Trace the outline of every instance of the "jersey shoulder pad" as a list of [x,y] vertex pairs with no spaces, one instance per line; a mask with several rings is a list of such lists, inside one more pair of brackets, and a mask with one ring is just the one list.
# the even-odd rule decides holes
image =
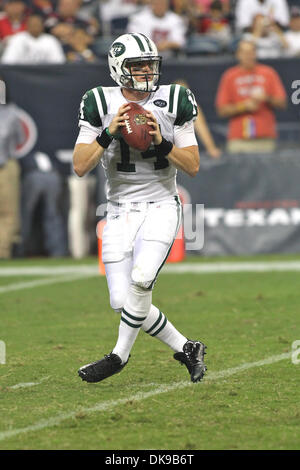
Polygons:
[[190,89],[180,85],[176,84],[172,84],[170,87],[169,108],[169,112],[175,116],[175,120],[174,125],[182,126],[185,122],[196,119],[197,114],[197,103],[193,94]]

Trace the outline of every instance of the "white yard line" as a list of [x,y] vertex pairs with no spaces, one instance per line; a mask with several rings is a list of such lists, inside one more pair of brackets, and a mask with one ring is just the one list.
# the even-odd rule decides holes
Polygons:
[[35,280],[24,282],[15,283],[0,287],[0,294],[4,294],[8,292],[21,290],[25,289],[29,289],[41,286],[54,284],[64,282],[71,282],[75,280],[84,279],[97,276],[99,274],[91,274],[83,273],[81,274],[76,274],[54,277],[47,278]]
[[50,379],[48,378],[50,377],[45,377],[39,380],[41,381],[38,382],[33,382],[19,383],[12,386],[6,387],[9,389],[14,390],[22,388],[26,388],[31,387],[38,385],[39,385],[46,380]]
[[55,266],[47,265],[39,266],[17,267],[0,267],[0,277],[28,276],[53,276],[71,274],[98,274],[99,272],[98,266],[96,265],[88,265],[66,266]]
[[[219,273],[246,272],[261,272],[284,271],[300,271],[300,261],[272,261],[260,262],[256,261],[250,262],[241,261],[239,262],[217,262],[207,263],[203,262],[195,263],[190,263],[166,264],[161,271],[163,273],[198,273],[196,274]],[[93,275],[95,276],[99,274],[97,263],[90,265],[85,264],[73,266],[50,266],[12,267],[0,267],[0,277],[27,276],[43,276],[76,275]]]
[[162,272],[169,273],[195,273],[199,274],[216,273],[249,272],[261,272],[284,271],[300,271],[300,261],[287,261],[279,262],[275,261],[263,262],[244,262],[224,262],[202,263],[196,263],[166,264]]
[[[60,414],[51,418],[38,421],[35,423],[26,427],[7,430],[8,431],[0,431],[0,441],[19,435],[37,431],[59,425],[64,421],[68,419],[73,419],[80,415],[90,414],[100,412],[107,412],[130,401],[138,402],[160,394],[170,392],[190,386],[196,387],[199,386],[204,386],[208,382],[224,379],[238,373],[255,367],[259,367],[276,363],[280,361],[288,359],[291,357],[291,352],[278,355],[268,357],[268,358],[255,362],[242,364],[236,367],[217,372],[208,373],[204,381],[199,384],[193,384],[187,381],[176,382],[172,384],[164,384],[147,392],[138,392],[121,399],[102,402],[100,402],[91,407],[85,408],[81,408],[75,411]],[[99,387],[99,392],[101,389],[101,385]]]

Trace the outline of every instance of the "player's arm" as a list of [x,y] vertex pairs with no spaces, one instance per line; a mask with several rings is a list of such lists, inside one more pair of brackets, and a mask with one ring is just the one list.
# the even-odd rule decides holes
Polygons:
[[112,141],[112,137],[118,134],[120,127],[122,127],[127,116],[127,111],[131,108],[126,103],[119,108],[117,115],[113,119],[108,128],[108,131],[104,129],[102,134],[91,142],[89,143],[77,143],[74,148],[73,157],[73,167],[76,174],[81,177],[85,175],[95,168],[100,161],[103,155],[105,150]]
[[176,168],[181,170],[193,177],[198,173],[200,164],[200,157],[197,145],[193,145],[185,147],[180,148],[165,140],[161,134],[159,125],[155,117],[152,113],[148,112],[147,116],[149,119],[148,124],[152,126],[153,130],[148,132],[153,136],[153,142],[156,147],[157,151],[162,151],[164,155]]
[[167,156],[168,160],[178,169],[183,171],[193,177],[197,175],[200,165],[200,157],[199,153],[198,146],[191,146],[182,148],[178,148],[174,144],[171,151]]
[[100,160],[104,152],[104,147],[100,146],[95,139],[91,144],[81,143],[77,143],[74,148],[73,155],[73,168],[76,174],[80,177],[82,177],[88,173],[96,167]]

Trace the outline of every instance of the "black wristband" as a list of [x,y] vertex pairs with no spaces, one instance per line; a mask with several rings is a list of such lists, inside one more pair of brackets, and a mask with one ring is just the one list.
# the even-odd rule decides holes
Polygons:
[[97,141],[99,145],[105,149],[107,149],[113,140],[113,137],[109,136],[107,132],[107,128],[105,128],[102,132],[100,136],[99,134],[96,138],[96,142]]
[[168,141],[163,137],[162,136],[162,141],[159,145],[155,145],[155,149],[158,155],[158,156],[163,157],[168,155],[171,151],[173,147],[173,143],[172,143]]

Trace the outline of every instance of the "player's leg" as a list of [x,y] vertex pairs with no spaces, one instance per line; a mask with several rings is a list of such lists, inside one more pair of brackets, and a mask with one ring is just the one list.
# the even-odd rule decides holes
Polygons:
[[[139,278],[144,278],[146,288],[153,289],[154,284],[159,273],[168,255],[178,231],[181,221],[181,206],[179,201],[172,200],[168,203],[155,204],[151,209],[145,222],[138,233],[135,245],[132,279]],[[187,340],[168,320],[164,313],[152,304],[150,310],[142,326],[143,330],[150,335],[159,339],[170,347],[176,352],[181,351],[183,346]]]
[[[133,281],[137,282],[145,288],[152,290],[158,275],[169,253],[181,222],[181,209],[177,204],[171,203],[163,203],[156,208],[155,205],[138,233],[135,245],[134,258],[132,276]],[[142,326],[145,332],[158,339],[173,349],[175,359],[186,365],[193,381],[201,380],[206,369],[204,362],[205,346],[202,342],[189,340],[176,329],[163,313],[156,307],[151,305],[150,310]],[[173,238],[167,238],[173,236]]]
[[155,305],[151,305],[150,310],[146,319],[143,323],[142,328],[146,333],[153,337],[158,339],[171,348],[175,353],[181,351],[184,345],[187,341],[187,338],[178,331],[168,319],[164,313],[159,310]]
[[133,261],[132,256],[126,256],[120,263],[105,263],[107,281],[110,295],[110,303],[112,308],[117,312],[121,313],[117,342],[112,352],[120,357],[123,364],[127,363],[129,357],[129,353],[139,332],[140,327],[147,316],[151,305],[151,301],[152,293],[148,291],[145,297],[143,289],[142,291],[136,286],[131,284],[131,274]]
[[[126,255],[122,261],[107,263],[105,265],[106,276],[110,300],[110,304],[113,310],[118,313],[121,313],[130,288],[133,259],[130,255]],[[183,346],[187,340],[187,338],[181,334],[158,308],[151,304],[147,317],[144,321],[141,328],[148,334],[159,339],[171,348],[176,352],[182,351]],[[125,321],[129,321],[124,313],[123,317]],[[122,339],[122,334],[120,336]]]
[[[129,354],[141,327],[150,334],[157,337],[176,352],[182,351],[182,347],[186,343],[187,339],[177,331],[174,327],[158,309],[151,305],[152,295],[152,288],[156,278],[166,258],[177,233],[181,220],[181,205],[174,199],[168,203],[156,204],[149,207],[145,215],[134,212],[127,214],[125,218],[110,218],[110,227],[114,224],[115,228],[107,230],[103,242],[105,259],[112,260],[111,245],[114,244],[114,255],[116,260],[124,258],[124,252],[118,246],[118,232],[117,227],[121,227],[124,243],[124,235],[125,225],[129,241],[134,240],[134,258],[133,270],[130,277],[130,261],[120,261],[116,263],[111,262],[106,264],[106,272],[112,308],[118,311],[122,308],[118,339],[112,352],[120,357],[123,364],[127,362]],[[106,237],[111,232],[110,238]],[[129,236],[134,234],[134,239]]]
[[[158,244],[158,250],[152,245],[154,252],[147,261],[150,265],[144,273],[141,262],[136,262],[131,277],[125,273],[124,265],[124,259],[127,248],[134,243],[134,250],[137,260],[141,258],[140,250],[147,247],[137,242],[144,237],[139,235],[146,219],[148,229],[152,219],[148,219],[148,214],[135,212],[125,214],[120,210],[114,210],[108,215],[107,224],[104,229],[102,243],[102,253],[107,273],[111,304],[118,311],[123,301],[122,297],[127,290],[123,305],[117,342],[112,352],[101,360],[83,367],[78,371],[83,380],[92,381],[99,381],[121,370],[127,362],[131,349],[140,330],[150,311],[152,296],[152,284],[164,261],[171,244],[175,237],[180,216],[180,210],[172,204],[170,210],[171,214],[164,229],[167,233],[168,241]],[[122,293],[117,284],[125,286]],[[165,225],[166,224],[165,211],[163,217]],[[116,292],[112,286],[116,286]],[[118,274],[118,267],[121,268]]]
[[132,254],[128,253],[124,257],[121,261],[117,262],[113,262],[105,263],[105,272],[109,294],[109,298],[111,307],[116,313],[121,313],[124,306],[125,300],[127,296],[131,278],[132,264],[133,263]]
[[[151,305],[152,289],[158,274],[169,252],[177,231],[180,220],[180,208],[173,204],[165,206],[163,211],[153,212],[147,219],[147,223],[141,225],[136,238],[134,250],[134,266],[130,285],[129,283],[131,267],[131,261],[111,262],[106,264],[106,272],[110,294],[111,306],[119,312],[123,304],[118,340],[113,352],[102,360],[88,366],[91,372],[90,377],[84,377],[79,374],[85,381],[99,381],[121,370],[127,362],[130,351],[141,327],[149,334],[159,339],[172,348],[176,353],[174,357],[184,363],[190,371],[192,380],[199,377],[199,363],[197,359],[199,346],[203,343],[190,341],[178,332],[175,328],[157,308]],[[154,239],[157,234],[151,232],[151,227],[157,221],[160,228],[159,242]],[[190,365],[191,358],[198,363],[195,367]],[[122,255],[115,249],[115,260]],[[110,242],[113,238],[116,242],[117,237],[109,237]]]
[[[131,281],[131,274],[133,262],[133,258],[128,253],[121,262],[117,262],[105,263],[105,270],[110,300],[110,304],[113,310],[118,313],[122,312],[129,289]],[[146,319],[144,320],[141,328],[151,336],[158,338],[176,352],[182,351],[183,346],[187,340],[168,320],[166,317],[158,308],[151,304],[149,312]],[[126,322],[126,315],[124,315],[124,319]]]
[[[149,315],[151,316],[154,309],[150,310],[152,298],[152,288],[159,271],[164,263],[177,232],[181,218],[181,206],[173,200],[167,203],[149,205],[145,214],[144,219],[136,235],[134,244],[133,255],[133,267],[131,275],[131,282],[121,315],[118,340],[113,352],[121,358],[123,363],[127,361],[132,347],[140,329],[143,325]],[[154,327],[152,322],[145,325],[146,331]],[[162,326],[165,326],[165,319]]]

